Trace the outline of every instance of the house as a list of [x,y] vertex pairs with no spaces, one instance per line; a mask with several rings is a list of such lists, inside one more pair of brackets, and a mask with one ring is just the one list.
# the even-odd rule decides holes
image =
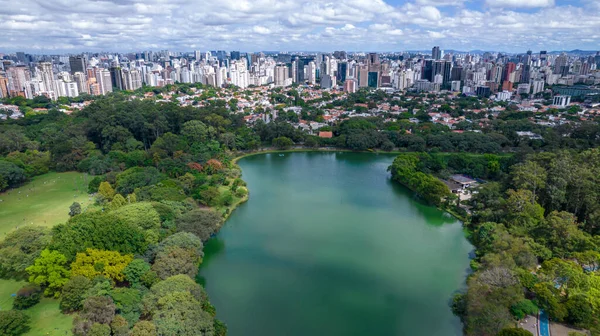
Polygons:
[[452,175],[450,179],[455,182],[461,185],[462,188],[465,189],[477,184],[477,181],[464,175],[456,174],[457,175]]
[[333,137],[333,133],[330,131],[320,131],[318,136],[321,138],[331,138]]
[[449,189],[453,194],[459,194],[462,192],[463,188],[461,184],[454,181],[445,180],[441,180]]

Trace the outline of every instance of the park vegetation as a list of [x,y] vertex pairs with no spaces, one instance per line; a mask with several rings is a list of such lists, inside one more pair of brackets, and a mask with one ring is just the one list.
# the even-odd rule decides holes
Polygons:
[[[50,108],[47,113],[26,113],[25,118],[0,122],[0,191],[20,186],[33,177],[51,171],[79,171],[93,175],[87,189],[96,198],[96,207],[85,211],[76,203],[66,210],[71,219],[51,229],[23,225],[0,241],[0,277],[29,281],[18,293],[12,310],[0,312],[0,333],[17,336],[26,332],[30,318],[26,311],[44,295],[59,299],[62,312],[75,315],[73,333],[78,336],[159,335],[225,335],[226,327],[219,319],[203,288],[194,281],[204,256],[203,243],[216,233],[234,206],[249,195],[240,171],[232,160],[236,153],[252,151],[265,147],[287,149],[295,145],[310,147],[333,147],[360,150],[403,151],[390,168],[394,180],[415,191],[425,201],[441,207],[458,209],[455,200],[440,179],[456,172],[487,180],[470,201],[472,213],[465,225],[476,250],[467,290],[454,298],[453,309],[462,319],[467,335],[511,335],[517,320],[542,308],[548,312],[552,320],[586,328],[597,334],[600,311],[600,151],[600,128],[596,122],[573,123],[550,128],[530,123],[528,115],[509,109],[482,128],[475,122],[456,125],[463,133],[451,132],[448,127],[431,122],[423,94],[408,94],[395,100],[382,91],[359,91],[341,100],[324,93],[325,108],[369,109],[384,101],[403,110],[401,114],[350,118],[322,129],[334,133],[331,139],[306,134],[288,122],[297,119],[323,121],[323,112],[294,89],[273,91],[270,100],[277,105],[279,118],[269,124],[259,121],[249,128],[233,100],[219,99],[219,89],[204,90],[201,103],[183,107],[174,102],[132,99],[120,92],[96,99],[90,105],[69,115],[58,111],[55,104],[43,99],[8,101],[26,110],[36,107]],[[453,107],[442,103],[441,109],[453,116],[467,116],[476,121],[487,116],[470,115],[464,111],[483,107],[475,98],[458,98]],[[190,85],[183,85],[142,89],[137,96],[149,90],[158,95],[172,90],[186,95]],[[534,131],[543,137],[535,140],[519,137],[517,131]],[[301,116],[282,112],[285,106],[303,106]]]
[[27,309],[37,304],[42,296],[57,298],[63,313],[75,315],[72,331],[77,336],[144,335],[226,335],[227,327],[215,318],[216,312],[204,290],[195,280],[204,256],[203,243],[216,233],[232,209],[249,195],[240,171],[232,161],[232,149],[247,141],[235,134],[240,129],[248,130],[243,123],[217,103],[202,109],[185,109],[172,104],[157,105],[153,102],[129,101],[118,95],[97,101],[82,111],[69,116],[51,110],[48,114],[29,116],[21,120],[1,125],[0,190],[18,186],[34,176],[50,171],[78,170],[92,175],[87,191],[95,196],[96,205],[85,210],[76,202],[63,211],[69,214],[69,220],[50,229],[32,226],[22,226],[10,232],[0,243],[0,277],[28,282],[16,295],[12,310],[1,312],[0,334],[21,335],[29,329],[30,316]]
[[463,320],[466,333],[470,335],[496,335],[504,328],[514,326],[517,320],[544,308],[551,320],[590,330],[594,336],[599,334],[600,294],[600,149],[592,149],[579,152],[565,150],[532,154],[510,167],[509,172],[481,186],[471,200],[472,215],[466,225],[470,233],[470,239],[476,247],[476,255],[471,264],[473,272],[468,279],[468,289],[454,298],[453,309]]

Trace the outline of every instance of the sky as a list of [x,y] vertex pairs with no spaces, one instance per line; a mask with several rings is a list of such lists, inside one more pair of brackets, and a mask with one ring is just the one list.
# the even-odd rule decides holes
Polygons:
[[0,0],[0,52],[23,51],[36,54],[71,53],[105,51],[119,52],[168,49],[173,51],[210,50],[273,51],[389,51],[426,50],[435,45],[447,50],[483,50],[511,52],[569,50],[575,49],[594,50],[600,48],[600,0],[311,0],[19,0]]

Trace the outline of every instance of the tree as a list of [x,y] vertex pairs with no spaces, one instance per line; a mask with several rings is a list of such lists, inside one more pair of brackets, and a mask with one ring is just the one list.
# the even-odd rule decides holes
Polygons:
[[127,321],[123,316],[117,315],[113,320],[110,325],[110,327],[113,336],[128,336],[129,334],[129,325]]
[[98,190],[98,192],[102,201],[110,202],[113,198],[115,194],[115,192],[111,185],[107,182],[105,181],[100,183]]
[[30,275],[29,282],[45,287],[44,294],[48,296],[54,295],[56,297],[60,296],[60,291],[69,278],[69,272],[66,267],[67,261],[66,257],[59,252],[46,249],[42,251],[39,257],[35,261],[33,265],[28,267],[26,270]]
[[203,241],[208,240],[213,233],[215,233],[222,221],[222,217],[217,213],[211,210],[196,209],[186,213],[176,220],[176,227],[179,232],[186,232],[193,233]]
[[158,253],[152,269],[161,279],[165,279],[171,276],[179,274],[185,274],[194,279],[198,271],[199,262],[200,258],[198,254],[194,249],[184,248],[174,246],[170,246]]
[[152,203],[146,202],[139,202],[125,205],[117,210],[113,211],[113,214],[130,224],[134,225],[144,230],[156,229],[160,228],[160,222],[161,222],[159,214],[153,206]]
[[43,249],[47,247],[51,239],[50,232],[47,228],[32,226],[23,226],[7,234],[4,240],[0,241],[0,276],[10,278],[23,279],[27,278],[26,268],[32,265],[35,259],[39,257]]
[[128,324],[132,325],[139,320],[141,313],[142,306],[141,303],[143,294],[141,290],[133,288],[122,287],[118,287],[111,290],[109,294],[112,297],[117,309],[117,312],[122,316],[117,316],[124,318]]
[[157,336],[156,327],[151,321],[139,321],[139,322],[135,324],[131,332],[131,336]]
[[153,185],[161,181],[164,177],[155,167],[132,167],[117,175],[115,191],[124,195],[133,193],[136,188],[141,188],[147,186]]
[[511,312],[518,320],[522,319],[527,315],[536,315],[539,310],[538,308],[532,301],[525,299],[511,306]]
[[75,260],[71,266],[71,272],[73,276],[81,275],[91,279],[101,275],[116,281],[124,281],[123,269],[133,260],[133,255],[122,255],[116,251],[108,251],[93,249],[87,249],[85,253],[78,253]]
[[65,224],[61,224],[54,227],[51,248],[60,252],[70,261],[74,260],[77,253],[85,251],[86,248],[117,251],[124,254],[132,254],[136,253],[141,254],[146,251],[148,244],[144,230],[131,224],[126,222],[111,212],[101,212],[86,212],[72,218]]
[[533,197],[531,200],[532,204],[534,203],[538,194],[539,190],[545,187],[547,177],[547,173],[544,168],[534,161],[527,161],[524,163],[513,166],[513,181],[517,189],[524,189],[529,190],[533,193]]
[[4,160],[0,160],[0,181],[5,182],[0,184],[0,191],[4,191],[7,187],[13,187],[17,186],[25,181],[27,177],[24,170],[13,163]]
[[535,198],[533,192],[529,190],[507,190],[506,209],[506,213],[507,217],[506,222],[509,229],[513,229],[520,233],[529,232],[536,227],[543,219],[544,209],[539,204],[535,202]]
[[527,330],[519,328],[505,328],[498,333],[498,336],[533,336],[533,334]]
[[110,336],[111,334],[111,328],[107,325],[105,324],[95,323],[91,325],[91,327],[87,333],[86,336]]
[[83,306],[83,301],[85,297],[86,292],[92,287],[92,281],[84,276],[78,275],[74,276],[63,286],[61,295],[60,308],[64,313],[74,312],[80,310]]
[[69,208],[70,209],[69,214],[69,216],[73,217],[73,216],[81,214],[81,206],[78,202],[74,202]]
[[110,209],[118,209],[123,206],[127,204],[127,202],[124,197],[120,194],[116,194],[110,203],[109,206]]
[[213,317],[203,309],[203,305],[207,302],[207,297],[203,288],[186,275],[177,275],[166,279],[152,286],[150,292],[144,298],[144,309],[145,313],[150,314],[157,329],[158,335],[182,335],[186,336],[201,335],[212,335],[214,331]]
[[29,331],[30,327],[29,325],[30,321],[30,317],[24,312],[16,310],[4,310],[0,312],[0,335],[13,336],[19,336]]
[[110,324],[114,318],[115,314],[116,307],[111,297],[105,296],[91,296],[86,298],[83,304],[83,308],[80,314],[82,318],[89,321],[93,323]]
[[16,294],[15,300],[13,302],[13,309],[23,310],[31,307],[40,302],[42,292],[41,288],[37,285],[28,284],[19,290]]
[[219,161],[215,159],[211,159],[207,161],[205,166],[204,167],[204,171],[208,174],[215,174],[219,172],[223,169],[223,164]]
[[291,148],[294,144],[292,140],[290,138],[283,136],[275,138],[272,141],[272,145],[277,148],[280,149],[287,149]]
[[567,321],[572,324],[578,326],[584,327],[590,325],[594,320],[594,311],[592,306],[585,294],[580,294],[569,297],[566,306],[568,313]]
[[142,279],[143,275],[150,271],[151,267],[148,263],[141,259],[134,259],[124,268],[123,273],[127,281],[132,285],[138,285],[142,283]]

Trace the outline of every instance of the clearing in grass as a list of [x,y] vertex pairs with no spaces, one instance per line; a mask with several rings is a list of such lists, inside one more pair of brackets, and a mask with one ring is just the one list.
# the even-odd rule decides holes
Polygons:
[[[31,317],[30,325],[32,329],[23,336],[47,336],[45,335],[60,336],[71,335],[72,322],[73,316],[62,314],[59,308],[59,300],[51,298],[43,298],[40,302],[34,306],[25,310]],[[14,299],[13,295],[17,292],[19,288],[23,287],[27,283],[24,281],[4,280],[0,280],[0,310],[11,310]]]
[[31,181],[20,187],[0,194],[0,241],[4,238],[6,233],[22,225],[30,224],[49,227],[65,222],[69,217],[69,206],[74,202],[79,202],[84,210],[95,202],[87,193],[87,188],[90,178],[87,174],[75,172],[67,172],[65,173],[50,173],[35,177]]

